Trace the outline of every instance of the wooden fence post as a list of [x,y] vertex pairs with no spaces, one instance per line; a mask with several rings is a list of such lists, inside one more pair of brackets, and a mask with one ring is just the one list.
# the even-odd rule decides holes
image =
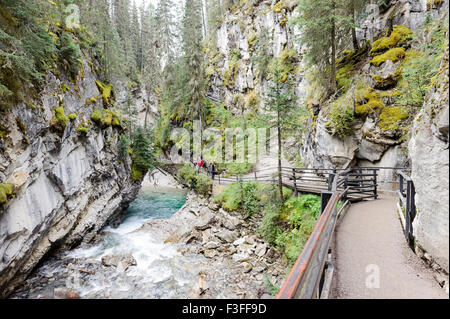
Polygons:
[[294,188],[295,196],[298,197],[298,192],[296,180],[296,173],[295,168],[292,169],[293,173],[293,178]]

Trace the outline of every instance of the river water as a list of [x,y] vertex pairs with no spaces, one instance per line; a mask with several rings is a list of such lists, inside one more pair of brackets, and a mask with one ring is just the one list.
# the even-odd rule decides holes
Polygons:
[[[182,244],[165,243],[150,232],[139,230],[145,223],[153,219],[168,219],[186,202],[186,193],[182,191],[159,191],[143,188],[135,202],[131,204],[121,225],[116,228],[106,227],[94,243],[70,251],[64,252],[50,258],[41,265],[13,295],[12,298],[51,298],[55,288],[67,288],[76,290],[82,298],[184,298],[196,296],[195,288],[200,270],[207,261],[201,256],[184,253]],[[102,257],[128,253],[132,254],[137,264],[124,271],[121,267],[107,267],[102,264]]]

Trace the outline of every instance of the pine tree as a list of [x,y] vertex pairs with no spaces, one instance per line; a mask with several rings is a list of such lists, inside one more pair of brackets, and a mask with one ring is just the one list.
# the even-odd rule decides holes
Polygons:
[[[157,28],[155,13],[155,8],[150,4],[146,10],[142,8],[141,15],[141,34],[142,38],[141,45],[140,71],[143,83],[147,90],[150,96],[156,95],[156,91],[160,82],[160,71],[161,67],[158,55],[158,37],[156,32]],[[145,127],[147,127],[149,112],[149,107],[147,104],[145,119]]]
[[173,11],[175,6],[173,0],[160,0],[157,7],[156,16],[156,22],[158,27],[157,31],[159,52],[158,53],[159,57],[162,61],[163,68],[172,66],[176,55],[174,51],[176,35],[175,32],[176,25],[174,13]]
[[187,105],[189,109],[188,114],[192,119],[196,118],[203,122],[204,116],[204,102],[203,98],[204,80],[204,67],[201,41],[202,41],[202,31],[201,13],[202,7],[201,0],[186,0],[185,7],[185,13],[183,18],[182,27],[183,49],[185,56],[184,61],[186,72],[189,76],[189,80],[187,81],[186,94]]
[[276,58],[272,62],[269,68],[270,83],[269,84],[268,91],[265,98],[265,110],[268,112],[266,116],[271,126],[277,127],[278,149],[278,175],[280,198],[283,199],[282,165],[282,131],[292,122],[291,118],[295,110],[296,97],[294,93],[292,79],[288,76],[286,79],[286,73],[284,69],[283,63],[280,58]]

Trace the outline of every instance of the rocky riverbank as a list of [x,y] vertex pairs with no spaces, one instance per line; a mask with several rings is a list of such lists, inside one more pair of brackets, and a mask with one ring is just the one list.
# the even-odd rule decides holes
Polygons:
[[127,220],[118,228],[107,227],[92,244],[83,245],[75,250],[59,253],[48,260],[28,278],[24,284],[10,297],[14,298],[209,298],[273,298],[269,293],[267,281],[280,286],[284,280],[289,267],[280,254],[257,235],[258,220],[261,216],[256,215],[249,219],[245,219],[239,214],[230,214],[222,209],[210,199],[203,198],[190,191],[187,195],[186,203],[173,215],[167,219],[154,219],[146,221],[142,226],[130,230]]
[[143,226],[142,230],[158,233],[165,242],[183,244],[181,254],[199,254],[205,257],[209,262],[199,271],[199,296],[206,298],[270,298],[265,281],[265,277],[278,286],[282,284],[289,269],[288,265],[279,253],[261,238],[257,234],[258,220],[262,217],[255,214],[251,219],[245,219],[239,213],[229,213],[222,209],[211,199],[207,199],[190,192],[187,196],[187,202],[179,211],[168,220],[158,220],[152,221]]

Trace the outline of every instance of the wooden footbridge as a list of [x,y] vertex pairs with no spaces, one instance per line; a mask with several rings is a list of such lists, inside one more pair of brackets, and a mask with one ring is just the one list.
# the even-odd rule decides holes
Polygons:
[[[295,194],[304,193],[320,194],[322,198],[322,212],[310,237],[278,294],[277,299],[352,298],[406,298],[410,297],[439,298],[445,295],[431,277],[417,274],[424,270],[411,271],[412,267],[404,265],[411,259],[417,258],[412,251],[414,240],[413,235],[413,223],[416,213],[414,184],[408,174],[409,169],[390,167],[355,167],[347,169],[326,169],[282,167],[282,179],[283,185],[293,190]],[[214,184],[227,185],[231,183],[254,181],[265,183],[278,184],[278,168],[273,167],[242,175],[230,176],[223,174],[214,176]],[[384,289],[371,290],[358,286],[365,280],[361,266],[372,264],[385,265],[389,280],[384,280]],[[349,215],[347,223],[354,226],[342,225],[343,229],[339,235],[340,251],[337,255],[333,244],[336,240],[335,228],[337,223],[345,215]],[[396,181],[379,181],[378,176],[380,170],[391,170],[395,172]],[[379,194],[379,183],[390,183],[390,195]],[[344,288],[333,288],[332,282],[339,281]],[[358,284],[353,282],[357,272],[362,278]],[[403,228],[405,241],[397,238]],[[381,240],[391,238],[385,246],[379,244]],[[359,291],[353,295],[341,291]],[[401,224],[394,215],[397,210]],[[402,247],[404,251],[400,254],[396,249]],[[406,260],[401,259],[408,254],[412,255]],[[362,237],[358,237],[358,231],[363,233]],[[378,219],[378,224],[373,223]]]

